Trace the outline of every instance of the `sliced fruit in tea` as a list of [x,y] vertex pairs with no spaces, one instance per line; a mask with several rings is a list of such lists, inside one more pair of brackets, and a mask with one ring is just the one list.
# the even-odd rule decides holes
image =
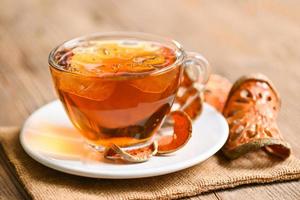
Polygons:
[[[176,61],[176,56],[174,50],[165,46],[152,42],[117,40],[113,41],[93,41],[88,44],[71,49],[68,51],[64,50],[57,54],[59,56],[56,58],[62,66],[63,64],[65,69],[76,74],[84,75],[92,77],[97,76],[101,76],[107,74],[115,74],[115,75],[127,73],[138,73],[157,70],[170,65]],[[158,93],[162,92],[170,86],[172,81],[176,81],[177,75],[179,78],[179,70],[170,70],[167,75],[160,75],[146,76],[143,78],[136,79],[132,81],[132,86],[145,92]],[[81,88],[84,90],[89,87],[89,81],[82,80],[77,81],[78,78],[71,76],[66,78],[67,80],[62,82],[62,87],[67,89],[74,92],[73,88]],[[99,92],[103,89],[111,89],[111,86],[108,86],[104,83],[104,86],[99,88]],[[94,99],[103,99],[98,97],[94,98],[95,95],[89,95]],[[101,86],[103,83],[94,83]],[[71,79],[77,80],[73,82]],[[98,89],[94,92],[98,93]],[[74,82],[79,82],[78,84]]]
[[174,51],[169,48],[165,47],[153,42],[131,41],[122,40],[118,41],[112,41],[98,42],[95,41],[83,46],[77,47],[71,50],[73,52],[68,56],[72,58],[65,59],[68,70],[77,72],[81,74],[90,75],[99,75],[105,73],[130,73],[152,71],[167,66],[172,63],[175,62],[176,58]]
[[177,82],[179,78],[180,74],[180,68],[179,68],[164,73],[164,74],[152,76],[148,76],[142,79],[136,79],[131,81],[131,85],[144,92],[151,93],[161,93],[165,91],[169,86],[173,86],[175,85],[177,86],[178,85],[173,83],[176,82]]
[[179,111],[174,111],[169,114],[173,121],[173,135],[164,135],[159,138],[158,143],[158,154],[162,154],[171,153],[176,151],[184,146],[189,140],[191,136],[192,132],[192,122],[190,118],[185,112]]
[[[172,49],[166,47],[160,46],[155,52],[149,53],[149,52],[135,56],[132,60],[133,67],[129,70],[132,72],[136,72],[149,71],[153,68],[153,70],[162,68],[168,66],[173,63],[174,63],[176,59],[176,55]],[[131,81],[131,85],[144,92],[151,93],[160,93],[166,90],[170,85],[175,85],[171,82],[177,81],[179,77],[180,69],[175,70],[171,70],[164,73],[160,75],[154,75],[146,76],[141,79],[135,79]]]
[[57,87],[61,90],[65,92],[93,100],[102,101],[109,97],[113,92],[115,88],[116,83],[112,81],[98,79],[94,77],[87,77],[69,73],[61,73],[55,70],[52,70],[53,76],[55,80],[56,83],[57,81]]

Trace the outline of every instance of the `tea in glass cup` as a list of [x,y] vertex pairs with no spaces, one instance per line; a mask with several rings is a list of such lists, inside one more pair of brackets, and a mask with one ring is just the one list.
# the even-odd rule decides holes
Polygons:
[[90,145],[99,149],[115,144],[121,147],[136,147],[150,142],[162,123],[164,118],[171,109],[181,79],[187,56],[178,43],[156,36],[139,33],[111,33],[109,34],[99,34],[83,37],[68,41],[54,49],[50,54],[49,59],[50,69],[55,87],[58,95],[71,121]]

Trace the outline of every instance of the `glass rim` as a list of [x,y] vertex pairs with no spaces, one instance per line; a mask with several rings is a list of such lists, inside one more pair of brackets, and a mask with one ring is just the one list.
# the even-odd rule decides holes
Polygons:
[[[98,33],[89,34],[71,39],[63,42],[52,49],[48,57],[48,62],[50,66],[62,72],[76,75],[80,75],[86,77],[106,77],[110,78],[117,77],[134,77],[150,75],[156,75],[161,74],[181,65],[183,61],[185,56],[185,52],[179,42],[169,38],[152,34],[140,32],[96,32]],[[106,38],[112,37],[116,37],[116,39],[122,39],[122,37],[125,39],[133,39],[137,40],[146,41],[156,42],[165,45],[168,43],[172,45],[171,49],[175,51],[176,58],[175,62],[167,66],[157,70],[141,72],[134,72],[119,74],[117,75],[113,73],[106,73],[98,75],[84,75],[77,72],[73,72],[65,69],[55,60],[55,56],[57,52],[60,48],[65,48],[69,45],[73,45],[75,46],[81,42],[87,41],[94,38],[98,38],[101,37]]]

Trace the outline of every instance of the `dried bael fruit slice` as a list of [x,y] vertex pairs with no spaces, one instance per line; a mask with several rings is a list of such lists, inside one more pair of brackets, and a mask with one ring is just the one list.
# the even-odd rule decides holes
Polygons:
[[227,119],[230,129],[230,133],[229,138],[222,150],[226,156],[232,159],[236,158],[250,151],[262,148],[269,153],[282,158],[287,158],[291,152],[289,144],[283,139],[276,123],[276,119],[280,108],[281,101],[278,93],[269,79],[261,74],[253,74],[255,75],[245,76],[236,81],[231,90],[224,108],[223,114]]
[[[197,65],[187,65],[189,66],[185,66],[183,75],[183,79],[181,83],[181,86],[186,88],[190,87],[195,83],[202,83],[203,85],[203,79],[202,81],[200,74],[201,76],[201,70],[199,66]],[[205,84],[206,80],[204,83]]]
[[113,144],[105,149],[104,153],[104,157],[111,160],[121,160],[126,161],[131,163],[135,163],[144,162],[150,159],[153,155],[160,154],[165,154],[174,152],[183,147],[189,140],[191,136],[192,132],[192,123],[190,118],[185,112],[181,111],[174,111],[169,114],[172,120],[173,131],[173,135],[165,135],[160,137],[158,141],[154,141],[151,145],[137,149],[129,150],[124,150],[117,145]]
[[188,114],[191,119],[194,120],[201,114],[203,107],[203,92],[204,88],[203,81],[200,77],[201,71],[200,67],[197,65],[187,65],[184,69],[183,78],[182,78],[180,86],[175,99],[174,107],[176,107],[180,110],[183,111]]
[[189,140],[191,136],[192,132],[192,123],[190,118],[185,112],[179,111],[174,111],[169,114],[173,121],[173,135],[171,135],[161,136],[158,141],[158,154],[165,154],[174,152],[183,147]]
[[204,92],[201,92],[203,88],[201,88],[201,84],[198,82],[193,82],[189,76],[185,75],[181,86],[178,91],[175,102],[181,110],[185,112],[190,116],[193,121],[201,114],[203,105],[203,101],[204,101],[213,106],[220,112],[222,112],[224,106],[228,95],[232,85],[230,81],[224,77],[216,74],[211,74],[208,82],[205,87]]
[[219,112],[222,112],[228,95],[230,90],[232,86],[232,83],[226,78],[217,74],[211,74],[208,82],[206,85],[204,93],[204,101],[216,108]]
[[193,120],[197,118],[201,113],[203,108],[203,95],[194,87],[192,86],[188,88],[180,87],[176,97],[175,104],[177,104],[179,108],[179,110],[183,111],[187,114],[188,114],[191,119]]
[[137,149],[129,150],[126,151],[114,144],[113,144],[104,151],[104,157],[108,159],[114,160],[118,160],[120,159],[129,162],[133,163],[137,163],[144,162],[148,160],[154,155],[157,153],[158,147],[157,143],[155,140],[153,143],[148,146]]
[[202,93],[200,94],[191,96],[187,101],[185,105],[183,105],[182,110],[193,120],[194,120],[202,113],[203,107],[203,97]]

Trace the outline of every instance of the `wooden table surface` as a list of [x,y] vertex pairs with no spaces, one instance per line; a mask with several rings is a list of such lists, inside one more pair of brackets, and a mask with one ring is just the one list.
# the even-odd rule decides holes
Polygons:
[[[279,119],[279,125],[285,137],[290,143],[296,156],[300,158],[300,122],[300,25],[300,1],[287,0],[283,1],[275,0],[216,1],[176,0],[153,1],[130,0],[117,1],[75,0],[60,1],[56,0],[0,0],[0,126],[21,126],[24,121],[35,109],[56,98],[53,90],[47,63],[47,56],[51,49],[63,41],[74,37],[94,32],[115,31],[142,31],[171,37],[182,43],[185,49],[200,52],[205,55],[211,64],[213,71],[226,76],[233,81],[242,75],[254,72],[262,72],[273,80],[283,98],[283,104]],[[300,181],[295,181],[281,183],[245,186],[234,189],[219,191],[192,198],[194,199],[286,199],[300,199]],[[18,184],[9,175],[2,161],[0,161],[0,199],[22,199],[22,188],[18,188]]]

